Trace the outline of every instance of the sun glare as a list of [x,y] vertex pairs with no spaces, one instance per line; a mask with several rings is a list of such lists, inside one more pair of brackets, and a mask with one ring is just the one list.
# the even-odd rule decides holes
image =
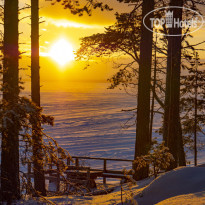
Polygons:
[[69,62],[73,60],[74,60],[74,56],[73,49],[72,45],[66,40],[65,39],[61,39],[52,45],[52,46],[49,53],[49,56],[54,60],[61,66],[64,66]]

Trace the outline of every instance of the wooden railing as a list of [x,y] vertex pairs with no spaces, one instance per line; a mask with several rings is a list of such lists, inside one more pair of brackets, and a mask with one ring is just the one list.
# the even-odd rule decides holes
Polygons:
[[[76,156],[72,156],[72,159],[75,159],[75,166],[79,166],[79,161],[80,159],[93,160],[98,160],[103,161],[103,165],[102,169],[94,169],[92,168],[89,170],[94,171],[103,171],[103,173],[120,174],[124,175],[123,171],[119,171],[109,170],[107,168],[107,161],[116,161],[125,162],[129,162],[133,163],[134,160],[125,159],[103,158],[92,157]],[[103,177],[103,183],[106,184],[106,178],[108,177],[104,176]],[[113,179],[114,177],[116,175],[113,175]],[[70,165],[70,162],[67,163]],[[111,177],[110,175],[109,177]]]
[[[72,159],[74,159],[74,164],[77,170],[80,170],[80,163],[79,161],[83,159],[86,160],[96,160],[103,161],[102,169],[97,169],[89,167],[89,171],[98,171],[103,173],[103,183],[106,184],[106,178],[119,178],[117,177],[118,175],[120,179],[120,175],[122,176],[124,175],[123,171],[112,170],[108,170],[107,165],[107,161],[112,161],[125,162],[129,162],[133,163],[134,160],[124,159],[105,158],[90,157],[78,156],[77,156],[72,156]],[[30,162],[27,167],[28,168],[27,172],[29,180],[30,182],[32,177],[33,179],[32,167],[32,163]],[[68,168],[71,164],[71,160],[69,158],[67,161]],[[49,166],[51,166],[50,168],[52,171],[52,164]],[[48,177],[47,177],[48,179],[50,178]],[[109,175],[104,175],[107,174]],[[61,177],[56,177],[59,178]],[[79,166],[79,169],[78,168]]]

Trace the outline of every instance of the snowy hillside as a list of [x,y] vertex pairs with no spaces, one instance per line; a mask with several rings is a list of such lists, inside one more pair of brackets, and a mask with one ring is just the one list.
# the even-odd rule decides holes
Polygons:
[[[166,199],[180,195],[195,193],[205,191],[205,168],[203,167],[186,167],[184,168],[179,168],[169,172],[162,175],[152,182],[149,186],[144,189],[140,195],[136,196],[136,200],[138,201],[139,205],[148,205],[157,204],[157,203]],[[167,202],[165,203],[160,203],[163,204],[167,204]],[[181,200],[182,200],[182,196],[181,195]],[[189,197],[191,198],[191,194]]]
[[[137,182],[137,185],[132,185],[132,191],[134,195],[134,200],[140,205],[155,205],[153,204],[162,205],[201,205],[205,204],[205,167],[182,167],[163,174],[156,179],[152,181],[152,179],[147,179]],[[121,190],[119,185],[114,192],[106,195],[94,196],[68,196],[50,197],[46,198],[56,204],[67,205],[108,205],[121,204]],[[130,197],[131,189],[125,184],[123,187],[123,193],[122,197],[123,201],[123,204],[131,204],[128,202],[125,201],[130,199]],[[34,201],[26,202],[24,200],[23,204],[34,204]]]
[[205,203],[205,193],[203,190],[202,192],[192,193],[194,194],[181,195],[176,197],[170,198],[159,203],[156,205],[177,205],[181,204],[186,205],[204,205]]
[[[86,93],[76,93],[69,90],[65,92],[42,92],[42,102],[45,112],[55,117],[55,127],[50,127],[46,126],[45,131],[57,140],[59,144],[69,151],[71,155],[103,157],[116,158],[133,159],[135,139],[135,126],[125,130],[121,127],[133,114],[121,112],[122,108],[130,109],[135,107],[135,98],[122,93],[103,92],[99,93],[92,92]],[[189,167],[185,168],[180,168],[165,174],[156,179],[150,184],[152,180],[148,179],[140,182],[135,186],[132,187],[136,199],[140,205],[165,204],[205,204],[205,168],[201,167]],[[114,192],[103,196],[76,196],[48,198],[58,204],[91,204],[96,205],[117,204],[121,204],[121,191],[118,185]],[[119,162],[117,163],[108,163],[108,169],[118,169],[129,168],[130,164]],[[205,164],[204,151],[200,151],[198,157],[199,164]],[[97,161],[87,162],[93,167],[98,167],[102,168],[102,164]],[[156,115],[154,126],[154,130],[160,127],[161,122]],[[188,160],[193,161],[193,154],[188,152]],[[127,197],[125,192],[123,192],[123,201]],[[154,134],[160,141],[160,137],[155,133]]]

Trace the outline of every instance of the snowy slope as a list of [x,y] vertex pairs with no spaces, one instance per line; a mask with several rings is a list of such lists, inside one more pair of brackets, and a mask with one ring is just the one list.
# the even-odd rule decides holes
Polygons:
[[[45,132],[49,134],[57,140],[61,146],[68,150],[72,155],[117,158],[133,159],[134,154],[135,134],[135,125],[128,129],[122,129],[123,124],[132,117],[132,114],[125,112],[121,112],[122,108],[130,109],[136,106],[136,98],[123,93],[117,93],[105,91],[105,85],[102,92],[85,92],[69,90],[58,92],[42,92],[42,104],[46,113],[55,117],[55,127],[45,126]],[[139,203],[147,205],[160,202],[169,198],[170,201],[188,199],[198,201],[197,199],[204,200],[205,182],[205,168],[189,168],[181,168],[166,174],[158,178],[143,191],[143,197],[135,196]],[[120,204],[120,191],[118,188],[115,192],[104,196],[86,197],[61,197],[53,199],[58,204]],[[114,163],[108,162],[108,169],[118,169],[129,168],[130,164],[126,163]],[[200,164],[205,163],[205,150],[199,152],[198,159]],[[161,123],[158,116],[155,116],[154,129],[159,128]],[[102,168],[102,162],[95,161],[89,163],[93,166]],[[135,193],[142,191],[143,186],[133,186]],[[188,160],[193,161],[193,153],[188,153]],[[160,137],[155,132],[154,136]],[[169,204],[166,200],[163,204]],[[183,203],[178,203],[172,202],[178,205]]]
[[[152,205],[164,200],[175,196],[187,194],[200,192],[205,191],[205,168],[203,167],[187,167],[183,168],[179,168],[162,175],[155,180],[146,188],[142,191],[142,197],[138,196],[136,196],[136,200],[138,201],[139,205]],[[191,198],[194,195],[190,195]]]
[[201,192],[194,193],[192,194],[182,195],[175,197],[170,198],[159,203],[156,205],[204,205],[205,203],[205,191],[203,191]]
[[[64,204],[75,205],[112,205],[121,204],[121,187],[119,186],[117,186],[113,192],[109,194],[105,195],[91,196],[69,196],[61,197],[63,196],[56,197],[52,197],[48,199],[57,204],[66,205]],[[147,179],[139,181],[137,184],[132,186],[132,191],[134,195],[135,195],[144,189],[153,179],[149,178],[151,179]],[[124,184],[123,187],[122,198],[124,203],[127,199],[128,202],[131,198],[130,194],[131,194],[130,190],[131,190],[129,186],[126,184]]]
[[[151,179],[147,179],[140,181],[136,185],[131,188],[135,196],[134,198],[139,205],[152,205],[156,204],[163,205],[201,205],[205,204],[205,167],[182,167],[163,174],[153,181]],[[89,196],[85,197],[81,196],[77,196],[57,197],[50,198],[48,199],[57,204],[67,204],[84,205],[88,204],[97,205],[106,205],[121,204],[121,192],[119,186],[114,192],[106,195],[96,196]],[[123,191],[123,204],[131,204],[129,203],[125,203],[126,199],[129,199],[128,195],[129,191]],[[126,187],[123,188],[126,190]]]
[[[156,179],[152,181],[152,179],[147,179],[137,182],[137,185],[133,185],[130,189],[126,184],[123,187],[123,204],[129,204],[131,203],[126,203],[126,199],[130,201],[130,197],[131,189],[134,196],[134,200],[140,205],[152,205],[156,204],[163,205],[205,205],[205,167],[182,167],[163,174]],[[47,200],[51,201],[55,204],[64,205],[108,205],[121,204],[121,191],[120,186],[116,187],[114,192],[106,195],[92,196],[65,196],[47,197]],[[34,205],[39,204],[32,201],[22,201],[18,204]]]

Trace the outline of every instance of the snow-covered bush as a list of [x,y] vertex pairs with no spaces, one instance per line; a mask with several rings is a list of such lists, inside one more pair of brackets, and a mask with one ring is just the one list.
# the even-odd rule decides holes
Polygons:
[[157,140],[153,140],[153,142],[150,150],[148,154],[143,156],[140,156],[135,159],[134,164],[136,164],[137,169],[141,169],[142,167],[146,167],[151,165],[150,170],[151,175],[153,173],[155,177],[156,178],[160,171],[165,170],[169,167],[171,161],[175,160],[174,159],[172,155],[169,151],[169,149],[165,146],[164,142],[160,143],[157,142]]

